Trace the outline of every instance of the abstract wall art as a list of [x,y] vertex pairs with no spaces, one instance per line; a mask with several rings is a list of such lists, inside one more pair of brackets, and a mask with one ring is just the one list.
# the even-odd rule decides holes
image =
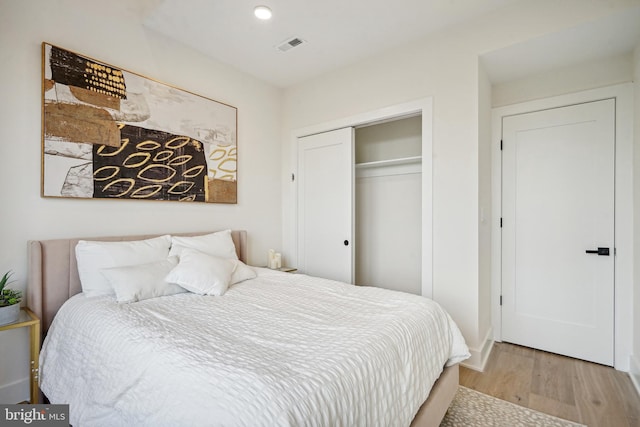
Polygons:
[[154,200],[220,203],[237,203],[237,109],[233,107],[51,45],[43,42],[43,77],[42,196],[47,197]]

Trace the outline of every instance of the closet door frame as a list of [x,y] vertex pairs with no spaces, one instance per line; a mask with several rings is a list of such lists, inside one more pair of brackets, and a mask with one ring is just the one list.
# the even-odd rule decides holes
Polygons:
[[285,206],[291,219],[283,228],[283,241],[291,263],[297,266],[298,240],[298,215],[297,211],[298,201],[297,180],[298,139],[307,136],[347,127],[355,127],[379,123],[417,115],[421,115],[422,119],[422,271],[421,295],[433,299],[433,241],[432,218],[432,145],[433,123],[433,97],[428,97],[409,102],[379,109],[347,117],[294,130],[291,135],[291,163],[294,169],[291,174],[291,199]]

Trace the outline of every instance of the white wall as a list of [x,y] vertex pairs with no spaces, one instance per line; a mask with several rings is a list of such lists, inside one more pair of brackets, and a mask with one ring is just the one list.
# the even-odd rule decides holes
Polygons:
[[623,83],[631,82],[633,78],[633,69],[632,58],[629,54],[595,60],[566,67],[557,68],[547,72],[537,74],[518,80],[494,84],[492,88],[492,103],[493,107],[508,105],[538,99]]
[[[107,3],[78,0],[42,1],[38,0],[0,1],[0,50],[2,58],[0,77],[2,88],[0,139],[0,195],[3,205],[0,227],[0,271],[15,270],[16,287],[24,289],[26,284],[26,241],[31,239],[118,234],[174,232],[241,228],[249,230],[249,262],[264,264],[267,248],[281,246],[280,135],[282,96],[281,91],[145,29],[140,21],[144,2],[113,0]],[[40,197],[41,163],[41,45],[44,41],[231,105],[238,107],[238,205],[157,202],[44,199]],[[28,398],[24,381],[28,374],[26,367],[28,360],[26,331],[4,332],[0,339],[0,404]]]
[[640,393],[640,40],[635,49],[633,57],[634,73],[634,177],[634,260],[634,275],[633,280],[634,284],[633,311],[634,315],[633,326],[633,342],[631,366],[631,374],[638,392]]
[[[434,298],[448,310],[459,325],[473,351],[481,351],[488,331],[478,320],[487,309],[485,298],[480,299],[479,236],[479,191],[478,58],[481,54],[616,12],[635,3],[631,1],[589,2],[574,0],[560,2],[547,0],[513,4],[479,19],[376,56],[285,90],[284,119],[284,135],[290,134],[296,129],[370,111],[424,97],[433,96],[433,264]],[[294,186],[288,183],[283,186],[284,252],[291,254],[295,252],[295,229],[289,226],[295,217]],[[294,148],[291,144],[283,150],[283,177],[294,170]]]
[[[483,66],[479,62],[478,67],[478,157],[478,203],[479,207],[478,218],[479,223],[478,228],[479,232],[478,247],[479,269],[479,290],[478,294],[479,308],[478,317],[479,331],[484,331],[490,336],[492,319],[491,307],[492,227],[497,220],[492,213],[492,143],[497,145],[497,141],[492,141],[492,134],[491,119],[492,115],[491,104],[492,97],[491,84]],[[488,354],[488,338],[482,348],[478,350],[482,366],[486,361]]]

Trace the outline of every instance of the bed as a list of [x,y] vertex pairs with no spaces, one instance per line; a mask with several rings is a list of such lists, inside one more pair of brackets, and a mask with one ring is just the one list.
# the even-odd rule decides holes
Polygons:
[[[29,281],[27,294],[29,307],[41,318],[45,337],[40,362],[41,390],[52,403],[69,403],[73,426],[151,425],[155,426],[236,425],[438,426],[458,388],[458,363],[470,355],[458,329],[445,311],[429,299],[376,288],[359,287],[307,276],[253,268],[256,276],[233,284],[221,297],[203,296],[189,292],[119,304],[112,296],[83,294],[76,256],[76,245],[93,241],[136,242],[159,237],[148,235],[85,239],[29,241]],[[247,233],[234,230],[230,234],[238,261],[247,261]],[[172,236],[196,237],[210,233],[192,233]],[[435,345],[432,336],[437,335],[441,344]]]

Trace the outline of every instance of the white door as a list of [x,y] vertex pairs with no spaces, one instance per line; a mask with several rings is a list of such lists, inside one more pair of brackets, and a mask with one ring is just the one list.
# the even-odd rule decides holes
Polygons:
[[421,191],[422,185],[421,162],[412,164],[378,166],[368,165],[364,168],[356,168],[356,205],[355,238],[358,248],[355,255],[355,284],[373,286],[422,295],[422,209],[422,200]]
[[502,339],[506,341],[607,365],[613,365],[614,303],[614,193],[615,101],[611,99],[511,116],[503,118],[502,295]]
[[353,128],[345,128],[298,139],[298,270],[305,274],[353,283],[353,198],[354,178],[353,145],[354,133]]

